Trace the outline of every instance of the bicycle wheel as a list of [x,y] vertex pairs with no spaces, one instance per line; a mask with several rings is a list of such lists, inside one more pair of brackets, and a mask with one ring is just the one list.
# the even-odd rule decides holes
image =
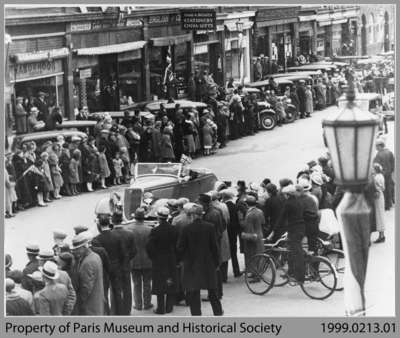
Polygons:
[[322,257],[318,256],[311,256],[306,258],[306,265],[305,278],[304,283],[300,284],[303,291],[307,296],[313,299],[317,299],[322,300],[327,298],[332,295],[335,290],[337,283],[336,271],[332,265],[327,258]]
[[249,290],[253,293],[258,295],[262,295],[268,292],[274,285],[276,273],[275,265],[273,259],[269,256],[265,254],[257,254],[251,258],[246,268],[245,279],[246,284]]
[[279,252],[274,252],[274,253],[273,257],[276,269],[276,274],[274,286],[279,287],[286,285],[289,281],[287,277],[288,269],[288,264],[287,253]]
[[344,273],[345,267],[344,252],[341,250],[337,249],[333,249],[329,251],[324,255],[329,259],[329,260],[335,269],[337,274],[337,280],[336,291],[341,291],[344,289],[343,284]]

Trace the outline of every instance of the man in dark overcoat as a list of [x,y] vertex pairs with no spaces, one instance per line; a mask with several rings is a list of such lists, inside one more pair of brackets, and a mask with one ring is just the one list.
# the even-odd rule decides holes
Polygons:
[[23,270],[23,275],[21,283],[22,287],[27,290],[32,292],[33,288],[33,282],[31,278],[27,275],[34,273],[32,272],[38,271],[39,266],[39,262],[37,258],[37,257],[39,253],[39,246],[35,244],[28,244],[26,247],[26,251],[29,262],[28,262]]
[[125,262],[125,249],[124,244],[119,235],[111,230],[111,226],[110,221],[111,211],[107,209],[107,204],[109,204],[109,199],[105,198],[100,201],[96,207],[97,219],[97,226],[100,234],[92,240],[92,246],[101,246],[106,250],[110,260],[110,279],[112,294],[113,295],[111,305],[112,312],[115,312],[115,315],[124,315],[123,293],[122,289],[123,269]]
[[300,80],[297,89],[297,94],[299,101],[299,108],[300,118],[304,118],[305,117],[306,107],[306,93],[305,82],[304,80]]
[[194,316],[201,316],[200,290],[204,289],[208,290],[209,299],[213,310],[214,315],[219,316],[223,314],[221,303],[217,294],[217,270],[219,266],[219,255],[214,227],[214,225],[201,219],[204,213],[203,208],[199,205],[193,205],[188,212],[188,217],[191,223],[183,228],[178,244],[178,251],[181,255],[183,260],[183,286],[186,291],[191,313]]
[[178,237],[178,230],[167,221],[169,214],[168,208],[162,207],[157,211],[157,215],[159,223],[160,224],[151,231],[146,248],[148,255],[152,261],[152,279],[153,283],[152,288],[152,293],[157,295],[157,309],[153,311],[158,314],[172,313],[174,304],[177,282],[177,273],[176,264],[177,260],[176,255],[176,248]]
[[130,315],[132,306],[132,299],[131,276],[131,262],[137,252],[134,236],[132,232],[124,229],[122,223],[123,219],[122,214],[122,209],[118,209],[112,216],[113,232],[116,233],[124,244],[125,252],[124,250],[125,258],[123,268],[121,272],[122,278],[122,291],[124,314],[126,315]]
[[47,94],[41,91],[39,92],[38,93],[38,97],[35,101],[34,107],[35,106],[37,107],[39,111],[38,120],[40,120],[44,122],[46,122],[49,115],[49,105],[46,99]]

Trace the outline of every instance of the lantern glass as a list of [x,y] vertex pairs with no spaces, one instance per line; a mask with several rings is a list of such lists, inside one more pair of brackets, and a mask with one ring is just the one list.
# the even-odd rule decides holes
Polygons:
[[355,152],[355,128],[353,127],[341,126],[336,128],[336,133],[338,149],[337,148],[340,164],[341,162],[343,181],[351,181],[355,179],[355,164],[354,160],[357,155]]
[[362,179],[367,181],[370,175],[372,162],[372,155],[375,138],[377,128],[376,124],[371,126],[362,126],[357,129],[358,134],[357,139],[358,139],[357,150],[357,179]]
[[338,183],[342,182],[343,178],[342,177],[342,173],[340,165],[341,164],[339,160],[338,149],[336,142],[335,129],[333,126],[325,126],[325,136],[328,148],[330,152],[331,160],[335,176],[335,178],[337,182]]

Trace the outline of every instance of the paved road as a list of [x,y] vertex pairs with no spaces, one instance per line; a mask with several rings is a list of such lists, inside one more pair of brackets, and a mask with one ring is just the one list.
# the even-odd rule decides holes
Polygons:
[[[335,109],[331,107],[322,112],[316,112],[310,119],[300,120],[269,132],[261,132],[253,136],[230,142],[226,148],[220,150],[216,155],[195,159],[193,166],[211,168],[220,179],[236,182],[239,178],[251,182],[259,182],[268,176],[274,183],[283,177],[293,178],[300,169],[311,159],[315,159],[325,152],[322,142],[321,120],[335,113]],[[107,190],[83,194],[77,197],[67,197],[52,203],[46,208],[36,208],[19,213],[16,218],[5,220],[5,250],[13,256],[15,268],[22,268],[25,263],[24,245],[29,242],[36,242],[42,247],[50,248],[52,241],[51,231],[56,228],[66,231],[71,237],[73,233],[72,227],[78,224],[86,224],[96,233],[94,221],[94,207],[99,199],[109,194],[111,190],[122,190],[123,186]],[[223,307],[226,315],[231,316],[343,316],[343,293],[337,292],[325,301],[310,300],[298,287],[287,286],[274,289],[264,296],[253,296],[246,288],[243,278],[233,279],[230,266],[228,283],[224,287]],[[386,213],[387,225],[387,243],[371,245],[366,287],[368,314],[372,316],[394,315],[394,234],[394,211]],[[189,315],[189,310],[185,307],[176,307],[173,315]],[[388,146],[393,150],[393,123],[390,123],[390,132],[388,138]],[[209,304],[203,302],[203,315],[212,315]],[[140,312],[132,311],[136,315],[152,315],[151,311]],[[243,257],[240,262],[243,267]]]

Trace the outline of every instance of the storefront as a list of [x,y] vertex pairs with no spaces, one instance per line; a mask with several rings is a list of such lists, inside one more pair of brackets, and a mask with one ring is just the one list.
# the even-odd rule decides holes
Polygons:
[[222,50],[220,41],[218,38],[218,33],[215,31],[198,31],[194,33],[194,67],[195,71],[202,72],[206,71],[208,74],[212,74],[214,80],[217,84],[221,85],[223,84],[222,63]]
[[[143,22],[136,20],[131,20],[124,23],[128,28],[116,27],[107,31],[101,26],[97,28],[97,23],[93,22],[72,24],[74,53],[72,62],[73,78],[74,105],[76,109],[80,109],[84,106],[88,106],[89,111],[117,111],[126,109],[134,103],[145,99],[145,74],[143,58],[143,49],[147,42],[142,39],[142,30]],[[87,31],[95,26],[94,32]]]
[[315,38],[315,34],[314,25],[312,21],[308,21],[306,22],[300,22],[298,26],[299,36],[299,53],[304,56],[310,55],[313,54],[313,39]]
[[68,48],[61,48],[52,50],[44,50],[39,52],[27,53],[17,53],[11,56],[11,61],[9,71],[10,84],[13,86],[13,97],[23,97],[23,104],[27,111],[34,104],[38,97],[39,92],[45,93],[46,97],[46,101],[49,108],[59,106],[64,116],[69,116],[65,111],[65,74],[64,70],[65,66],[65,59],[69,53]]
[[192,48],[193,36],[192,32],[183,30],[181,28],[180,14],[175,12],[170,14],[158,15],[152,15],[147,18],[147,31],[146,38],[150,41],[149,50],[150,88],[150,97],[155,98],[166,97],[173,93],[167,93],[167,89],[173,92],[175,97],[182,98],[187,96],[187,85],[190,73],[192,72]]
[[232,78],[236,81],[243,82],[251,82],[251,70],[250,66],[252,54],[251,49],[251,32],[254,22],[249,19],[254,17],[255,12],[249,11],[247,12],[229,14],[223,23],[224,27],[216,27],[220,30],[225,29],[224,48],[224,71],[226,79]]

